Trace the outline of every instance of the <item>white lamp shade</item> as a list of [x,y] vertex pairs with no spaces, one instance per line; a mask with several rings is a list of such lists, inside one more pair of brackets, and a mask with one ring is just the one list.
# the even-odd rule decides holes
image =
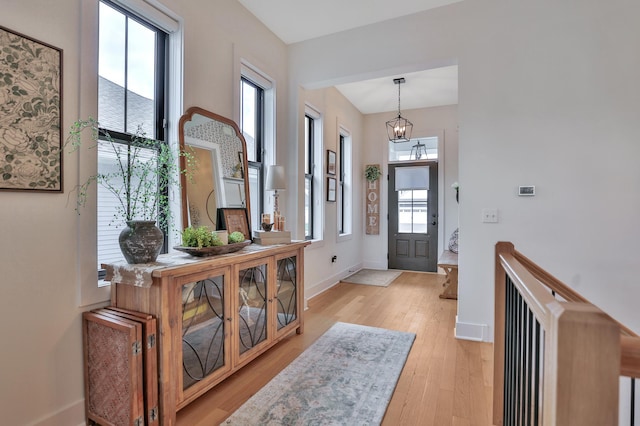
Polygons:
[[267,171],[266,190],[282,190],[286,189],[286,179],[285,172],[283,166],[277,165],[270,165]]

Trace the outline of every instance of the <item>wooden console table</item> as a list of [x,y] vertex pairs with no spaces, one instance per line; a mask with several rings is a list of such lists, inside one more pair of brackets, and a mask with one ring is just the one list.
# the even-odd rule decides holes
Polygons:
[[438,296],[441,298],[458,300],[458,254],[445,249],[438,261],[438,267],[443,268],[446,274],[446,279],[443,292]]
[[111,282],[111,304],[116,307],[151,314],[157,318],[158,386],[160,425],[176,425],[176,412],[191,402],[290,334],[303,332],[304,284],[304,248],[308,242],[294,243],[270,246],[250,245],[235,253],[203,258],[195,258],[182,253],[162,254],[156,263],[148,265],[130,265],[123,263],[103,265],[107,271],[107,280]]

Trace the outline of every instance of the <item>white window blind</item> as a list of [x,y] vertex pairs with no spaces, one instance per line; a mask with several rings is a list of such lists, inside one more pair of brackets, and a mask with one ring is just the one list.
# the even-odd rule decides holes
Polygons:
[[429,190],[429,166],[418,166],[416,167],[397,167],[395,170],[395,191],[410,190]]

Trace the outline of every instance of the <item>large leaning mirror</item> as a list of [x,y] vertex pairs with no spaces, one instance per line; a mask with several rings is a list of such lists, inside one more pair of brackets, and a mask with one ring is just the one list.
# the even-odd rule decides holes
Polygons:
[[[207,225],[213,230],[222,228],[218,218],[218,208],[245,208],[247,213],[247,221],[250,221],[249,185],[246,177],[247,163],[245,139],[234,121],[198,107],[190,107],[180,119],[179,126],[180,149],[192,153],[196,163],[192,176],[188,179],[182,175],[182,214],[184,227]],[[181,158],[183,170],[185,167],[184,158]]]

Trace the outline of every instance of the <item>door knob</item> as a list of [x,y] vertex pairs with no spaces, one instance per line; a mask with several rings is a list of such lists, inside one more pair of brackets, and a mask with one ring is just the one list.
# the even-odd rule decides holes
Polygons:
[[438,223],[436,221],[432,221],[431,224],[432,225],[434,226]]

